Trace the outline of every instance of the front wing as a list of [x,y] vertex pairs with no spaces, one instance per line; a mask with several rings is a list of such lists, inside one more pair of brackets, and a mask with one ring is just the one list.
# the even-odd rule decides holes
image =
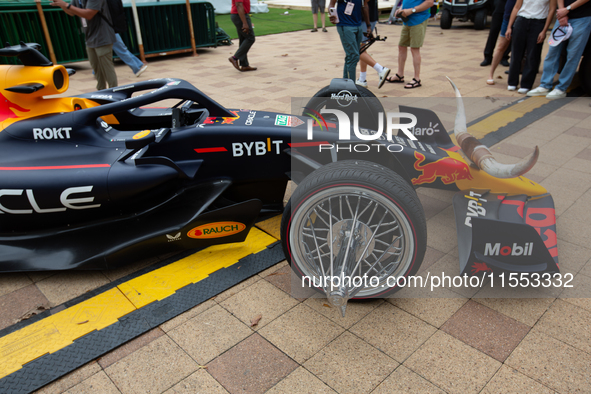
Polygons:
[[557,246],[555,211],[552,197],[548,194],[532,197],[524,195],[508,195],[491,193],[485,190],[469,190],[458,192],[453,199],[458,241],[460,265],[460,274],[474,275],[487,272],[548,273],[559,272]]

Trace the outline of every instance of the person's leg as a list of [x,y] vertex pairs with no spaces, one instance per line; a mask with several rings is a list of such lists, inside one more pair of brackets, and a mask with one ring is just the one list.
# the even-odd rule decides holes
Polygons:
[[313,28],[310,32],[317,32],[318,22],[318,12],[319,4],[318,0],[311,0],[311,9],[313,16]]
[[411,53],[413,58],[414,78],[416,81],[420,81],[420,74],[421,58],[420,49],[424,42],[426,30],[427,22],[429,21],[425,21],[418,25],[412,26],[410,30],[410,41]]
[[360,56],[360,68],[362,72],[366,72],[368,65],[373,68],[376,64],[377,63],[367,52],[363,52]]
[[249,63],[248,61],[247,54],[249,50],[255,42],[255,37],[251,21],[249,15],[246,15],[246,20],[249,28],[249,32],[247,33],[242,32],[242,22],[238,14],[232,14],[231,18],[233,22],[237,28],[240,41],[239,47],[234,55],[235,58],[239,60],[241,67],[249,67]]
[[[363,73],[367,72],[367,66],[369,62],[370,67],[374,67],[372,66],[375,65],[375,62],[367,52],[368,51],[364,51],[364,52],[360,54],[360,58],[359,62],[361,75],[360,76],[360,80],[365,81],[366,79],[365,80]],[[364,35],[363,34],[363,38],[361,42],[361,46],[368,42],[369,39]],[[364,22],[362,22],[361,27],[364,33],[367,29],[367,24]]]
[[356,72],[356,66],[359,60],[359,43],[361,40],[357,32],[362,30],[358,27],[352,26],[337,26],[337,30],[339,33],[342,45],[345,52],[345,61],[343,71],[343,78],[347,78],[355,80]]
[[398,47],[399,51],[398,56],[398,75],[403,78],[404,74],[405,62],[406,62],[408,51],[407,52],[408,47],[399,45]]
[[86,47],[89,60],[92,70],[93,68],[94,75],[97,81],[96,90],[102,90],[107,87],[104,72],[99,66],[98,62],[98,58],[96,53],[95,48]]
[[573,29],[573,31],[567,43],[567,60],[560,74],[558,85],[555,87],[565,93],[571,83],[589,38],[589,31],[591,31],[591,17],[570,19],[569,21]]
[[[526,60],[523,70],[521,80],[521,89],[531,89],[535,80],[539,65],[543,43],[538,44],[537,39],[545,24],[545,20],[539,19],[529,20],[529,27],[525,38],[526,40],[525,44],[526,46],[525,50]],[[519,92],[523,94],[523,91]]]
[[492,15],[489,33],[483,54],[484,54],[484,60],[481,64],[481,66],[485,66],[491,63],[493,58],[494,54],[495,47],[497,43],[497,39],[502,27],[504,11],[506,0],[495,0],[495,6],[494,11]]
[[494,84],[494,74],[496,69],[500,63],[504,54],[506,50],[510,45],[510,41],[505,38],[503,31],[502,36],[499,37],[497,46],[493,57],[490,71],[489,76],[487,83]]
[[233,56],[229,60],[233,63],[234,67],[240,70],[240,66],[238,62],[241,55],[240,49],[244,41],[245,36],[242,30],[242,22],[238,14],[231,14],[231,20],[236,27],[237,33],[239,40],[239,44],[238,48]]
[[421,61],[420,48],[410,48],[413,60],[414,75],[414,79],[415,79],[420,82],[420,69]]
[[325,14],[326,4],[325,0],[318,0],[318,8],[321,15],[321,17],[322,31],[324,32],[328,31],[326,30],[325,19]]
[[512,30],[511,39],[512,60],[509,68],[508,87],[516,87],[519,83],[519,76],[521,69],[521,64],[525,50],[527,35],[527,20],[521,17],[517,17]]
[[510,44],[505,51],[502,58],[501,63],[503,66],[508,67],[509,67],[509,61],[511,49]]
[[404,77],[405,62],[406,62],[408,52],[407,49],[410,45],[410,27],[403,25],[402,30],[400,36],[398,50],[398,76],[395,78],[402,80]]
[[112,56],[112,44],[94,48],[97,58],[98,69],[101,69],[101,72],[105,79],[105,81],[109,88],[113,88],[118,86],[117,76],[114,67]]
[[143,66],[142,61],[131,53],[125,45],[120,35],[121,34],[116,33],[116,41],[113,45],[113,52],[126,64],[131,68],[134,74],[138,72]]
[[353,42],[356,44],[354,48],[354,54],[349,71],[349,74],[352,75],[351,79],[355,80],[356,74],[356,68],[358,63],[360,59],[360,48],[359,43],[364,39],[363,31],[360,26],[356,26],[358,27],[353,28],[354,40]]

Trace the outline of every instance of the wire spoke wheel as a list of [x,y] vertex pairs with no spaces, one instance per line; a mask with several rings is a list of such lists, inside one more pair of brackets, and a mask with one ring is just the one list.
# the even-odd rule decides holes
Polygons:
[[330,164],[311,174],[297,188],[284,215],[282,226],[282,241],[285,253],[296,272],[303,277],[317,290],[324,292],[334,306],[343,306],[349,298],[369,298],[383,295],[397,290],[396,278],[416,272],[422,260],[426,246],[426,232],[424,215],[416,194],[410,185],[396,173],[384,167],[369,162],[345,161]]
[[[386,279],[406,271],[411,261],[413,241],[410,235],[412,231],[410,225],[405,219],[397,206],[379,193],[369,190],[358,191],[352,186],[341,186],[334,188],[326,189],[305,201],[293,218],[292,230],[289,241],[305,275],[309,277],[324,278],[342,277],[340,286],[333,286],[334,280],[317,280],[327,294],[338,291],[348,296],[368,297],[381,292],[387,286]],[[364,283],[372,282],[369,287],[364,287]]]

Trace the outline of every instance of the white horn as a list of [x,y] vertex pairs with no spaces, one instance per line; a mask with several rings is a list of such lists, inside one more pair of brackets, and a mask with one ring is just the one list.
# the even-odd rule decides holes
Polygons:
[[539,154],[539,148],[536,146],[533,154],[519,162],[515,164],[504,164],[497,162],[488,148],[468,133],[467,129],[465,112],[462,97],[458,89],[451,79],[447,77],[455,91],[457,106],[457,110],[454,129],[454,134],[461,149],[477,167],[492,176],[499,178],[514,178],[522,175],[531,169],[537,161]]

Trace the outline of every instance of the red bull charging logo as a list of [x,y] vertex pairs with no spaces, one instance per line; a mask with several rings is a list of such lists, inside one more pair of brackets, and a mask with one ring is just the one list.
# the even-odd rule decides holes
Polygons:
[[473,179],[468,164],[456,159],[450,157],[446,157],[430,163],[422,164],[425,160],[425,156],[419,152],[415,152],[414,155],[417,160],[414,165],[414,169],[423,173],[416,178],[412,178],[412,184],[417,185],[434,182],[439,177],[444,184],[449,184],[461,179],[465,179],[469,180]]

